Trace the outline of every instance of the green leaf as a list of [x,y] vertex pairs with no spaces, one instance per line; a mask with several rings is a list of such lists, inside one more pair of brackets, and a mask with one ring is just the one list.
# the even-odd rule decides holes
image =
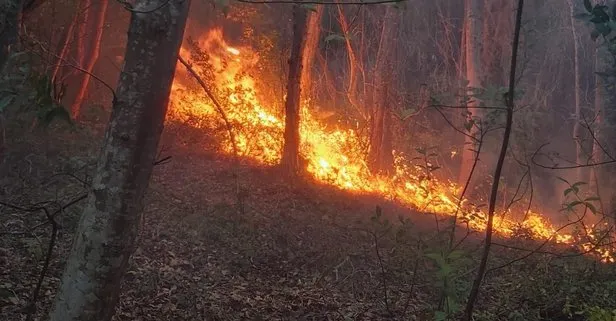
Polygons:
[[567,188],[566,190],[565,188],[564,195],[565,196],[566,196],[571,192],[574,190],[571,188]]
[[571,184],[565,179],[561,177],[555,177],[558,179],[568,184],[569,185]]
[[600,198],[596,196],[591,196],[593,197],[589,197],[584,200],[585,202],[596,201],[600,201]]
[[591,15],[587,13],[578,13],[573,16],[575,19],[585,21],[590,21],[592,15]]
[[443,321],[447,319],[447,314],[443,311],[435,311],[434,316],[434,320],[437,321]]
[[307,10],[309,10],[314,12],[318,11],[316,9],[316,5],[314,4],[301,4],[301,7]]
[[451,252],[450,252],[448,256],[451,260],[456,260],[464,256],[465,252],[461,250],[455,250]]
[[591,203],[587,202],[584,202],[584,205],[595,215],[597,214],[597,210],[595,206]]
[[338,34],[329,34],[324,40],[325,42],[336,41],[344,41],[345,39],[346,38],[342,35]]
[[576,206],[582,204],[582,201],[574,201],[568,204],[567,205],[568,208],[572,209]]
[[6,95],[8,96],[4,96],[1,100],[0,98],[0,112],[1,112],[13,102],[14,96],[12,95]]
[[593,8],[591,3],[590,0],[584,0],[584,6],[585,8],[589,13],[592,12]]
[[57,107],[53,108],[44,114],[42,118],[42,125],[49,125],[53,120],[57,119],[57,118],[65,121],[69,124],[73,125],[73,122],[68,111],[64,108],[61,106],[55,106]]

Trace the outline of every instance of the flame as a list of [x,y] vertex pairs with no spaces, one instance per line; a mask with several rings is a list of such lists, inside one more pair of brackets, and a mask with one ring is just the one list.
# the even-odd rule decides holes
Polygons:
[[[480,209],[469,207],[470,202],[466,199],[458,202],[457,198],[460,188],[454,183],[433,178],[426,179],[424,173],[416,167],[401,153],[395,153],[395,174],[389,177],[372,175],[364,161],[363,138],[357,130],[324,124],[309,106],[309,100],[302,104],[300,129],[302,157],[307,161],[307,172],[317,181],[355,193],[374,193],[416,209],[420,212],[456,215],[470,227],[479,231],[486,230],[487,214]],[[280,162],[284,124],[281,106],[266,101],[263,97],[259,97],[256,81],[245,71],[258,62],[258,56],[249,48],[237,48],[229,46],[223,38],[222,29],[216,28],[204,35],[199,41],[199,46],[208,54],[213,72],[212,86],[223,103],[227,117],[233,125],[238,154],[265,165],[274,165]],[[222,128],[221,118],[216,109],[200,88],[192,88],[183,68],[178,68],[171,95],[172,106],[168,117],[184,121],[200,119],[202,127]],[[578,240],[573,235],[560,232],[538,213],[532,212],[526,213],[524,222],[516,222],[508,212],[495,217],[495,232],[504,236],[512,236],[522,228],[537,239],[552,239],[558,243],[574,245]],[[592,252],[605,262],[614,262],[614,255],[609,249],[593,249],[592,239],[581,245],[582,249]],[[228,139],[221,142],[221,152],[234,154],[233,143]],[[180,53],[185,58],[189,57],[189,50],[183,47]],[[452,158],[457,152],[451,151]]]

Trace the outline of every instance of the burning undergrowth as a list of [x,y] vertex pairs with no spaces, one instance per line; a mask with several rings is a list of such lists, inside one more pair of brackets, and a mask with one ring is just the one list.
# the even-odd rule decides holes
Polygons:
[[[283,108],[270,97],[261,97],[255,71],[259,69],[259,57],[251,48],[231,47],[225,42],[221,29],[213,29],[197,40],[190,40],[181,50],[181,56],[190,62],[193,68],[209,89],[221,108],[216,106],[190,76],[182,66],[178,66],[171,96],[172,106],[168,117],[220,134],[220,152],[230,154],[237,152],[241,157],[250,159],[266,166],[276,165],[280,160],[283,141],[284,121]],[[434,168],[430,162],[430,154],[425,152],[416,164],[413,158],[399,152],[395,154],[395,173],[389,177],[372,175],[365,160],[365,137],[358,128],[350,128],[321,121],[317,113],[311,112],[310,101],[305,101],[302,107],[300,128],[302,157],[308,174],[315,180],[350,192],[376,194],[414,208],[421,212],[455,216],[474,230],[484,230],[486,226],[486,215],[483,209],[467,199],[457,200],[461,188],[450,181],[438,179],[432,172]],[[495,225],[496,232],[504,236],[518,235],[522,231],[532,238],[571,244],[580,244],[581,249],[598,254],[605,261],[614,261],[610,251],[593,246],[593,242],[599,242],[599,237],[590,232],[593,227],[583,227],[582,232],[571,234],[560,231],[539,214],[529,210],[514,211],[510,209],[496,216]],[[228,126],[232,127],[230,135]]]

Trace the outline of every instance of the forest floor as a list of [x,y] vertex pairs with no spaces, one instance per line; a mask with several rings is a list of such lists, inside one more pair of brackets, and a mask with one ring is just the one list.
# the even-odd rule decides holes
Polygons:
[[[290,182],[284,180],[277,168],[266,168],[243,162],[235,169],[230,160],[218,154],[204,133],[171,123],[164,132],[161,157],[171,156],[170,161],[156,166],[147,196],[142,230],[124,284],[115,320],[434,320],[435,311],[444,310],[439,299],[444,292],[454,308],[465,300],[470,282],[475,275],[482,235],[474,232],[460,248],[464,254],[443,263],[438,258],[448,234],[438,231],[445,221],[433,215],[418,213],[374,196],[358,196],[306,181]],[[103,131],[103,125],[79,124],[73,131],[60,126],[28,133],[10,131],[0,166],[0,200],[23,208],[0,207],[0,320],[24,320],[44,261],[52,230],[43,211],[23,211],[38,203],[53,212],[85,192],[84,182],[92,173]],[[547,253],[537,253],[488,274],[478,304],[476,320],[568,320],[566,306],[574,311],[583,304],[607,307],[616,306],[615,269],[584,257],[561,259]],[[56,291],[84,201],[56,214],[60,228],[49,268],[36,303],[35,320],[46,320]],[[495,246],[490,266],[494,267],[514,260],[529,252]],[[499,240],[511,247],[535,248],[537,244],[531,240]],[[383,217],[375,219],[376,205],[381,206]],[[542,251],[563,250],[547,245]],[[443,286],[443,275],[449,276],[448,286]]]

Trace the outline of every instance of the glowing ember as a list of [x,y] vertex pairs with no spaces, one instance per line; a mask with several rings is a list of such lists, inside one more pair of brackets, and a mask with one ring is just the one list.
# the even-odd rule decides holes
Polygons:
[[232,54],[235,55],[239,55],[240,53],[240,51],[238,49],[230,47],[227,47],[226,50]]
[[[356,130],[341,128],[326,128],[304,103],[301,113],[300,131],[302,156],[306,159],[307,172],[316,180],[348,191],[360,193],[376,193],[414,208],[420,212],[457,215],[472,228],[481,231],[486,229],[486,214],[483,210],[466,208],[470,202],[463,200],[459,210],[456,196],[460,190],[455,184],[438,180],[434,178],[426,179],[424,173],[398,152],[395,156],[395,174],[391,177],[378,177],[371,174],[364,160],[363,138]],[[233,126],[239,155],[267,165],[273,165],[279,162],[281,155],[284,120],[281,116],[281,107],[258,98],[256,81],[244,71],[257,62],[256,55],[248,48],[232,48],[225,43],[220,29],[214,29],[200,39],[199,45],[207,53],[214,73],[211,86],[224,108],[227,118]],[[179,67],[171,96],[172,106],[169,117],[186,121],[201,120],[198,125],[216,129],[225,128],[221,118],[216,109],[200,88],[194,88],[193,82],[189,82],[183,69]],[[538,239],[552,239],[557,243],[573,244],[577,241],[572,235],[559,232],[539,214],[530,212],[522,223],[510,219],[511,215],[498,215],[495,221],[495,231],[504,236],[512,236],[522,228]],[[593,245],[589,242],[581,247],[594,253],[606,262],[614,262],[613,253],[605,249],[593,249]],[[233,154],[233,146],[228,137],[221,144],[222,152]],[[189,51],[183,48],[180,55],[189,59]],[[457,152],[451,151],[451,157],[455,156]]]

